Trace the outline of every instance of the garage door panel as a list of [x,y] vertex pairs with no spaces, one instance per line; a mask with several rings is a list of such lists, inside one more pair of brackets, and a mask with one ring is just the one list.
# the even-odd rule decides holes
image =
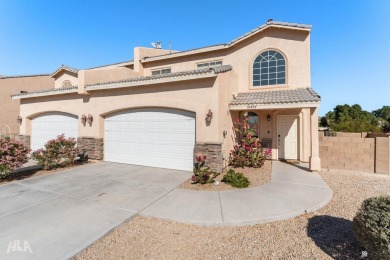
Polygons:
[[52,113],[48,113],[32,119],[32,123],[31,146],[32,150],[36,150],[44,147],[44,144],[51,139],[55,139],[58,135],[65,134],[65,137],[70,137],[77,138],[78,134],[78,120],[76,116],[66,114]]
[[[158,167],[185,170],[192,170],[193,164],[193,152],[195,141],[195,114],[188,112],[169,109],[139,109],[127,111],[115,114],[105,119],[105,160],[109,161]],[[121,152],[118,147],[123,147]]]

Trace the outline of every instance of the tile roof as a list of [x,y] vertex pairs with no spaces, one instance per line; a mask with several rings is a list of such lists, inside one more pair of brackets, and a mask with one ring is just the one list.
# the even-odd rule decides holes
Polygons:
[[55,72],[51,74],[52,77],[59,73],[60,71],[64,70],[77,74],[79,70],[75,68],[70,67],[62,64],[60,68],[58,68]]
[[49,76],[51,75],[49,74],[33,74],[29,75],[12,75],[10,76],[0,75],[0,79],[15,78],[31,77]]
[[217,74],[225,72],[232,70],[232,66],[230,65],[222,65],[222,66],[206,69],[193,70],[177,72],[165,74],[156,75],[139,77],[131,78],[125,80],[100,83],[95,84],[87,85],[85,87],[88,91],[88,88],[94,88],[100,86],[106,86],[112,84],[128,83],[139,82],[149,81],[154,80],[166,78],[176,78],[186,76],[200,75],[211,74]]
[[305,29],[309,30],[313,27],[310,25],[284,22],[269,20],[271,21],[268,21],[264,24],[234,39],[227,43],[218,44],[201,47],[182,51],[178,51],[170,53],[152,56],[146,57],[143,58],[144,61],[148,61],[146,60],[151,59],[162,57],[173,57],[182,54],[189,54],[193,52],[196,53],[199,51],[210,51],[212,50],[225,48],[235,44],[237,42],[256,33],[256,32],[260,31],[269,26],[278,26],[294,28]]
[[321,102],[321,97],[311,88],[302,88],[298,89],[284,90],[264,91],[254,92],[239,93],[236,98],[232,100],[230,104],[231,106],[240,105],[247,105],[251,104],[255,105],[268,104],[289,104],[293,103],[316,102]]
[[129,65],[133,63],[133,60],[129,60],[127,61],[126,61],[114,63],[102,65],[101,66],[91,67],[85,70],[94,69],[100,68],[116,65],[120,66],[121,65]]
[[76,86],[71,86],[71,87],[53,88],[42,90],[35,91],[17,94],[11,95],[11,97],[31,97],[36,96],[42,94],[47,94],[51,93],[55,94],[60,93],[68,93],[77,92],[78,87]]

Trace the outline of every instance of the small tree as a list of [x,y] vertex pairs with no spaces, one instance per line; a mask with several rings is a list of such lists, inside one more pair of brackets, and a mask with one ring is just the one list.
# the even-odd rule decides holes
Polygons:
[[25,163],[28,162],[28,156],[30,149],[21,142],[16,140],[13,140],[9,138],[0,138],[0,177],[4,177],[14,170],[20,167]]
[[44,146],[44,148],[34,151],[32,155],[39,165],[43,166],[43,169],[50,170],[60,167],[68,166],[74,163],[74,160],[77,154],[76,142],[74,138],[65,138],[64,134],[57,136],[57,139],[49,140]]

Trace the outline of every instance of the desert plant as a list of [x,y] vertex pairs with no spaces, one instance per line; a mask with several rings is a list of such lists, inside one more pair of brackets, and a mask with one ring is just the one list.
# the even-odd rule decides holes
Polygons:
[[213,183],[216,174],[209,169],[211,168],[205,166],[206,158],[208,158],[204,155],[205,156],[196,156],[196,161],[195,165],[194,170],[193,169],[194,174],[191,179],[193,184],[198,184],[196,183],[204,184]]
[[9,138],[0,138],[0,177],[4,177],[10,173],[11,171],[16,169],[20,167],[28,161],[28,156],[30,149],[21,142],[16,140],[13,140]]
[[43,169],[50,170],[60,167],[68,166],[74,163],[74,160],[77,154],[76,142],[74,138],[65,138],[64,134],[57,136],[57,139],[49,140],[44,146],[44,148],[37,150],[33,152],[32,156]]
[[252,136],[256,133],[256,129],[250,129],[248,120],[250,119],[246,115],[241,123],[238,119],[235,123],[238,127],[234,128],[242,137],[239,143],[235,144],[233,149],[230,153],[229,158],[229,165],[235,167],[250,167],[259,168],[263,166],[268,154],[269,150],[264,151],[259,141],[260,139]]
[[250,184],[250,182],[248,178],[241,173],[240,172],[236,172],[232,169],[229,169],[221,181],[226,183],[234,187],[239,188],[245,188],[249,186]]
[[369,256],[373,259],[390,259],[390,196],[382,196],[380,197],[375,197],[367,199],[363,202],[361,206],[353,220],[353,230],[359,242],[367,249]]

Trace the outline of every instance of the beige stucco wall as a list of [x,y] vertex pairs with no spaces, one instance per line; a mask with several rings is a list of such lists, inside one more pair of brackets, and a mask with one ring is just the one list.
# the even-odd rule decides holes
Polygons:
[[141,76],[136,72],[126,67],[109,67],[111,68],[106,68],[89,70],[85,70],[85,76],[84,83],[85,85],[90,84],[100,83],[120,80],[137,77]]
[[7,125],[10,127],[11,133],[19,133],[19,125],[16,121],[17,116],[19,116],[20,106],[20,100],[12,100],[11,95],[20,93],[20,91],[30,91],[28,92],[39,90],[52,88],[54,85],[54,79],[47,75],[48,76],[37,76],[0,78],[0,89],[1,93],[0,98],[0,129],[3,125]]
[[[85,96],[74,94],[67,94],[37,98],[23,99],[20,113],[23,118],[28,118],[21,124],[21,133],[31,135],[31,119],[35,116],[39,114],[55,111],[59,111],[76,115],[80,118],[82,114],[86,115],[91,114],[94,119],[92,126],[86,125],[84,127],[79,119],[79,136],[100,137],[104,137],[104,117],[109,114],[121,110],[145,107],[160,107],[173,108],[196,112],[196,141],[201,142],[222,141],[222,137],[218,133],[218,102],[217,91],[218,85],[215,78],[192,81],[148,86],[91,92],[90,96]],[[215,111],[213,117],[214,122],[209,126],[205,126],[205,119],[208,109]]]
[[77,74],[67,71],[63,70],[62,72],[55,76],[55,88],[61,88],[63,83],[65,80],[69,80],[71,82],[72,86],[76,86],[78,83]]
[[[144,75],[150,75],[152,70],[156,68],[170,67],[172,72],[197,69],[196,64],[207,61],[222,60],[225,65],[232,65],[236,74],[239,75],[238,84],[238,92],[255,91],[269,89],[292,88],[306,88],[311,86],[310,69],[310,33],[307,31],[301,31],[288,29],[270,28],[254,35],[227,49],[205,53],[191,55],[163,60],[147,62],[143,64],[144,71]],[[278,86],[262,87],[252,87],[252,64],[256,57],[265,50],[272,50],[279,50],[285,56],[287,65],[287,84]]]

